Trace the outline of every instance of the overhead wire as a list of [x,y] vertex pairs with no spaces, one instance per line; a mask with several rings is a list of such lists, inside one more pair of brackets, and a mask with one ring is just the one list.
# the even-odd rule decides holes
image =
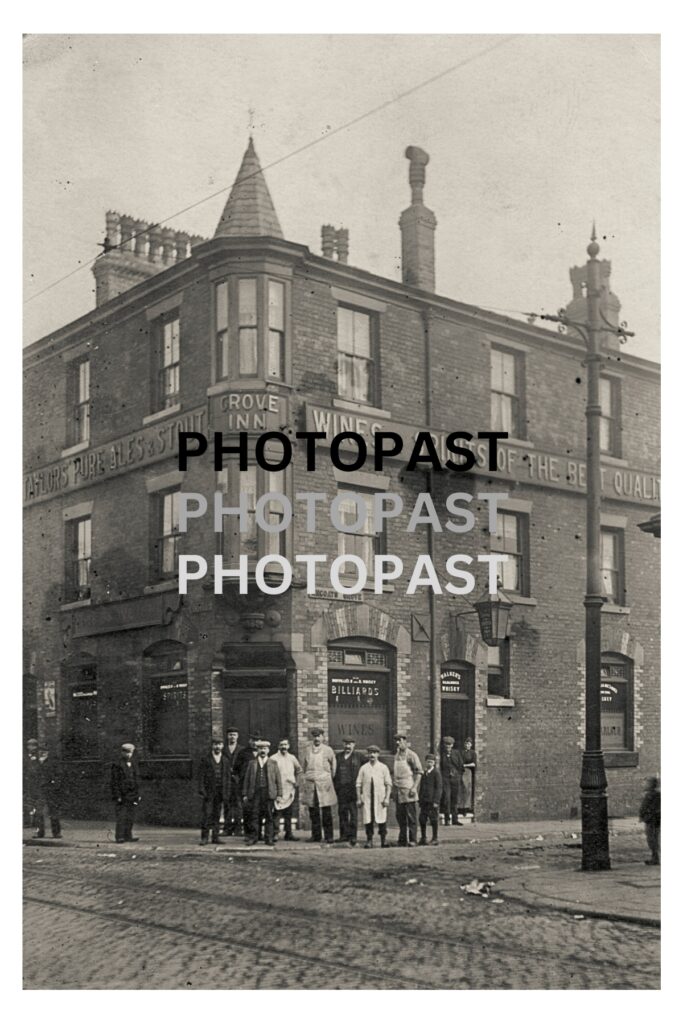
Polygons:
[[[515,34],[499,38],[490,45],[443,70],[344,123],[282,156],[256,171],[240,179],[240,183],[271,169],[325,141],[424,88],[483,57],[517,38]],[[81,271],[88,268],[93,257],[89,255],[77,261],[79,265],[66,274],[50,283],[24,300],[24,306]],[[155,222],[153,226],[160,226],[232,189],[231,184],[225,186],[169,215],[163,219]],[[108,247],[107,252],[120,248],[124,243],[132,241],[145,232],[140,231]],[[97,253],[94,258],[100,258],[104,253]]]

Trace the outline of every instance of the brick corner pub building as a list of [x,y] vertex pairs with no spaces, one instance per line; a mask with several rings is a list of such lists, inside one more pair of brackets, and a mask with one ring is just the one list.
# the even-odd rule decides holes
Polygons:
[[[108,212],[105,251],[94,263],[97,309],[35,343],[25,352],[25,626],[24,729],[48,744],[62,760],[68,780],[65,813],[96,817],[110,813],[106,771],[121,742],[135,742],[143,787],[142,813],[148,822],[194,823],[198,811],[193,767],[214,733],[232,722],[276,741],[286,734],[299,752],[317,724],[335,748],[349,731],[362,749],[375,741],[389,757],[396,729],[406,732],[421,758],[441,733],[473,738],[477,753],[476,814],[482,820],[565,817],[577,814],[584,715],[585,445],[583,341],[448,299],[435,293],[435,216],[422,201],[427,154],[409,148],[411,203],[401,215],[402,282],[383,278],[349,265],[348,231],[322,227],[322,256],[285,239],[251,140],[215,234],[208,240]],[[658,540],[637,526],[658,511],[659,374],[657,365],[627,354],[608,333],[603,339],[602,414],[603,731],[611,814],[635,813],[644,777],[659,769],[659,623]],[[328,584],[308,596],[297,565],[293,585],[278,596],[227,584],[218,596],[209,577],[178,594],[178,553],[221,554],[226,564],[271,554],[356,554],[371,566],[374,554],[399,553],[408,568],[427,551],[440,572],[452,552],[507,552],[502,584],[514,604],[509,638],[500,646],[486,647],[468,599],[422,588],[407,596],[405,581],[343,597]],[[328,432],[390,430],[407,439],[428,428],[437,439],[454,430],[506,430],[496,472],[408,472],[402,459],[389,460],[380,471],[341,472],[323,449],[310,472],[299,443],[289,467],[278,473],[229,461],[216,473],[211,456],[190,459],[186,473],[178,468],[179,432],[222,433],[224,445],[239,432],[321,430]],[[179,533],[179,494],[182,490],[223,496],[231,507],[246,493],[250,511],[265,492],[355,492],[371,511],[373,493],[398,492],[405,510],[375,534],[371,514],[362,534],[339,532],[320,514],[316,534],[305,532],[300,511],[282,533],[214,531],[211,515],[190,520],[187,534]],[[453,490],[475,495],[476,529],[465,535],[423,526],[407,533],[408,512],[429,485],[437,509]],[[585,320],[584,267],[574,267],[569,315]],[[477,495],[481,491],[505,492],[493,534]],[[609,288],[610,263],[603,260],[602,313],[613,324],[620,304]],[[282,508],[273,502],[266,513],[276,522]]]

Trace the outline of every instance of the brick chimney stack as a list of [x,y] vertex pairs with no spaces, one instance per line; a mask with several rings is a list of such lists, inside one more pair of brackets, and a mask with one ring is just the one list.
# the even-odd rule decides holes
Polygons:
[[348,263],[349,247],[349,233],[348,229],[344,228],[335,229],[333,225],[323,225],[321,229],[321,241],[322,253],[325,258],[334,259],[336,254],[337,261],[343,263]]
[[402,238],[402,282],[430,291],[435,291],[435,231],[437,222],[434,213],[423,204],[423,193],[426,177],[426,167],[429,161],[429,155],[417,146],[409,146],[405,152],[405,157],[410,161],[409,178],[412,193],[411,204],[401,215],[399,222]]
[[106,215],[106,232],[102,253],[96,260],[92,268],[96,281],[96,306],[100,305],[161,271],[172,264],[188,258],[195,246],[201,244],[205,239],[144,221],[109,210]]

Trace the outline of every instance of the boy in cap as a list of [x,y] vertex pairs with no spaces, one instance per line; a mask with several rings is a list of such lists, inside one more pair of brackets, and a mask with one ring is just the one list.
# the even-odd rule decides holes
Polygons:
[[357,804],[362,810],[366,834],[365,848],[372,848],[373,842],[374,825],[377,824],[382,847],[387,847],[387,811],[390,801],[392,786],[391,775],[387,766],[379,761],[380,748],[371,744],[367,749],[369,759],[359,770],[356,782]]
[[282,797],[282,784],[279,770],[276,762],[269,758],[270,741],[260,739],[256,744],[256,755],[247,766],[242,792],[245,809],[245,821],[249,817],[249,829],[246,839],[247,845],[255,845],[258,841],[258,836],[261,822],[265,819],[265,844],[272,847],[275,845],[274,830],[274,806],[277,799]]
[[431,824],[432,837],[429,845],[438,845],[438,832],[439,810],[442,788],[442,781],[440,773],[436,765],[436,756],[432,753],[428,753],[425,759],[426,767],[420,784],[419,803],[420,810],[419,815],[419,822],[421,833],[419,845],[427,845],[426,831],[427,821]]
[[135,808],[140,801],[137,769],[132,759],[136,747],[131,743],[124,743],[121,747],[121,758],[111,766],[111,787],[112,797],[115,803],[116,822],[115,839],[117,843],[134,842],[139,840],[132,836],[132,828],[134,820]]

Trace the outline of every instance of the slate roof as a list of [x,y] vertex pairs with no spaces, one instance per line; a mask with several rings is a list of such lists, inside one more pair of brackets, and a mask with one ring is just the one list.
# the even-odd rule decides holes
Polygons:
[[270,236],[280,238],[284,237],[254,146],[251,136],[241,166],[213,237],[241,237]]

